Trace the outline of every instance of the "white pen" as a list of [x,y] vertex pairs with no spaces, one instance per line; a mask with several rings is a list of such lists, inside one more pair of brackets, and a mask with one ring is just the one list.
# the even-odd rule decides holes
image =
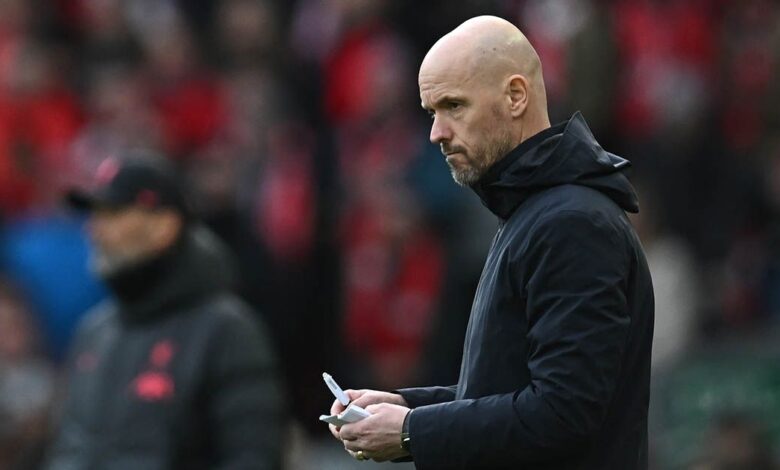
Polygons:
[[350,399],[332,377],[332,376],[325,372],[324,371],[322,375],[326,384],[333,394],[344,406],[348,406],[351,400]]

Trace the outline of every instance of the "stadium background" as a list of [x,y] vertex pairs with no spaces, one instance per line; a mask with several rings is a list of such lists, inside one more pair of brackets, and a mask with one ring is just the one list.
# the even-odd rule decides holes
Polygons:
[[316,418],[332,401],[319,376],[329,370],[344,387],[378,387],[455,382],[469,303],[496,223],[473,195],[453,184],[437,148],[427,142],[429,122],[418,104],[415,69],[433,41],[473,14],[498,14],[521,26],[541,55],[553,122],[581,109],[604,147],[631,160],[643,211],[634,221],[646,248],[656,288],[656,330],[651,432],[652,468],[685,468],[702,455],[724,462],[744,454],[772,460],[780,451],[780,368],[777,324],[780,308],[780,3],[769,0],[496,0],[492,1],[270,0],[0,0],[0,437],[0,467],[33,468],[49,433],[47,413],[55,396],[70,335],[83,312],[107,294],[86,269],[87,247],[80,219],[64,211],[59,200],[65,187],[88,183],[101,160],[127,146],[158,148],[178,164],[202,219],[231,245],[242,273],[241,294],[258,309],[274,331],[291,402],[289,468],[347,468],[351,463]]

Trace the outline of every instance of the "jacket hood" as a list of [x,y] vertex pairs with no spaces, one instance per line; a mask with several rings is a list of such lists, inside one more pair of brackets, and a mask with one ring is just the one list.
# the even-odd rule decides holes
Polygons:
[[205,298],[230,289],[235,277],[233,261],[227,248],[207,228],[200,226],[190,226],[185,229],[179,242],[167,252],[156,258],[117,273],[106,280],[117,299],[120,315],[126,323],[142,323],[160,318],[203,301]]
[[635,213],[639,210],[637,196],[631,184],[622,172],[630,166],[629,161],[602,149],[591,132],[580,112],[576,112],[570,119],[545,130],[526,140],[490,168],[487,173],[471,187],[479,196],[485,206],[502,219],[507,219],[517,207],[531,195],[546,188],[569,184],[585,186],[603,193],[626,211]]

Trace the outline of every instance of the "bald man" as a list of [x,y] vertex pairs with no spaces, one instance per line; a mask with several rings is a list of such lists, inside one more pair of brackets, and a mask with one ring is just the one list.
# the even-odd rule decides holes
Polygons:
[[[630,162],[601,149],[579,112],[563,123],[550,127],[540,60],[528,40],[511,23],[495,17],[478,17],[467,21],[438,41],[427,54],[418,73],[422,106],[432,116],[431,141],[440,146],[456,183],[471,187],[500,221],[475,296],[465,340],[460,377],[456,386],[402,389],[394,393],[365,390],[347,391],[355,403],[373,413],[368,419],[331,430],[356,459],[412,459],[418,469],[579,469],[624,470],[647,468],[647,416],[654,303],[652,285],[642,248],[625,212],[639,211],[634,189],[622,172]],[[337,401],[330,410],[336,414],[344,409]]]

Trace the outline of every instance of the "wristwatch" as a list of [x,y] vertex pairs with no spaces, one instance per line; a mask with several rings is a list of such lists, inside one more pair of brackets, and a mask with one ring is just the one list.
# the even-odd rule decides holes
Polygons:
[[412,409],[407,413],[405,417],[402,425],[401,438],[401,448],[405,451],[411,454],[411,447],[410,449],[411,441],[411,437],[409,431],[409,419],[411,415],[414,410]]

